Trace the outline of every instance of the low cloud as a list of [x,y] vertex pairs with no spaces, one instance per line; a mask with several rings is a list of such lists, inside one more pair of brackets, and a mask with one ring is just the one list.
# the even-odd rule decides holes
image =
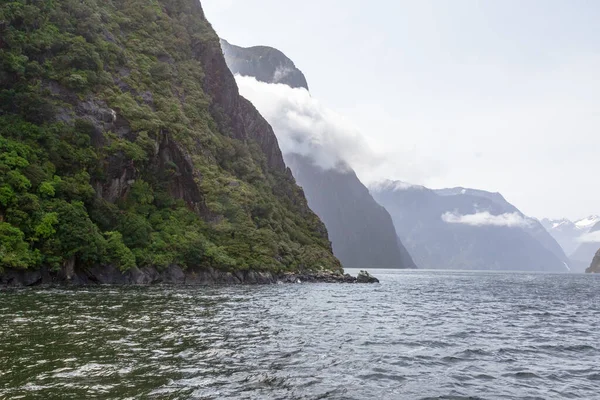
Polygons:
[[600,243],[600,231],[595,231],[588,233],[584,234],[577,238],[577,241],[581,243]]
[[[344,117],[325,107],[304,88],[292,88],[283,84],[270,84],[257,81],[255,78],[237,75],[236,79],[241,95],[250,100],[259,111],[272,126],[278,139],[281,150],[285,154],[294,153],[309,157],[319,166],[325,169],[337,168],[341,165],[349,165],[355,168],[357,164],[365,163],[374,166],[382,162],[381,157],[374,153],[361,133],[348,121]],[[279,71],[280,75],[286,71]]]
[[457,213],[450,212],[444,213],[441,217],[444,222],[454,224],[460,224],[472,226],[493,226],[516,227],[527,227],[531,225],[532,221],[518,213],[508,213],[497,215],[493,215],[486,211],[487,212],[480,212],[473,214],[462,215]]
[[287,67],[277,67],[274,73],[273,80],[273,82],[278,83],[282,81],[294,71],[291,68]]
[[373,183],[369,185],[369,189],[376,192],[383,191],[392,191],[397,192],[395,191],[412,190],[425,190],[425,187],[418,185],[416,185],[401,181],[384,180]]

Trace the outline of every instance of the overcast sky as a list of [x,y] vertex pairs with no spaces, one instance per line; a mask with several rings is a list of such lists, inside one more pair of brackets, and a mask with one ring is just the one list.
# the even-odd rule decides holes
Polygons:
[[399,179],[436,188],[462,186],[501,192],[512,203],[530,216],[575,219],[600,212],[600,1],[592,0],[380,0],[369,2],[354,0],[201,0],[207,16],[220,36],[240,46],[269,45],[285,52],[306,75],[313,96],[359,129],[374,150],[398,156],[397,161],[376,177],[358,171],[364,180],[378,178]]

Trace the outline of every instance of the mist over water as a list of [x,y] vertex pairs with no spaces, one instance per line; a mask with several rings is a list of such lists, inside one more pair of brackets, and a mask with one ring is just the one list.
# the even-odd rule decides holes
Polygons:
[[0,318],[2,325],[0,347],[0,398],[61,398],[252,399],[278,398],[381,399],[460,398],[506,399],[529,398],[559,399],[570,398],[597,399],[600,385],[600,276],[429,271],[373,271],[383,282],[379,285],[276,285],[272,286],[199,288],[171,287],[63,289],[30,289],[0,293]]

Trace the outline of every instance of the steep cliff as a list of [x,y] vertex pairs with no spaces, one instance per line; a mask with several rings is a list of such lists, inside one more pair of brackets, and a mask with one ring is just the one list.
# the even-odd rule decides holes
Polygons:
[[[312,158],[289,151],[283,155],[299,185],[304,189],[310,207],[322,219],[326,226],[333,245],[334,253],[346,268],[416,268],[415,263],[396,235],[392,220],[388,212],[374,200],[369,192],[350,167],[328,169],[317,166]],[[262,46],[247,48],[241,48],[222,41],[225,58],[232,72],[244,76],[250,76],[267,83],[282,83],[294,88],[298,87],[308,89],[304,75],[291,60],[278,50]],[[286,71],[286,75],[281,75],[278,71]]]
[[370,188],[374,198],[390,212],[399,236],[421,268],[442,269],[502,270],[567,271],[566,263],[568,260],[560,248],[538,222],[525,216],[499,194],[463,188],[433,190],[400,182],[387,181]]
[[19,0],[0,4],[0,246],[0,268],[51,268],[71,275],[78,268],[112,264],[123,270],[139,267],[167,268],[172,265],[237,270],[286,270],[315,269],[340,270],[340,263],[332,254],[326,228],[308,207],[305,196],[286,167],[271,127],[248,101],[239,96],[237,85],[224,60],[220,44],[197,0],[139,0],[105,1],[95,0],[31,1]]
[[390,216],[386,209],[377,203],[352,170],[339,171],[335,169],[325,170],[317,166],[308,158],[295,154],[286,154],[285,158],[297,181],[304,189],[310,206],[324,222],[328,230],[333,246],[334,253],[346,268],[416,268],[415,264],[397,236]]

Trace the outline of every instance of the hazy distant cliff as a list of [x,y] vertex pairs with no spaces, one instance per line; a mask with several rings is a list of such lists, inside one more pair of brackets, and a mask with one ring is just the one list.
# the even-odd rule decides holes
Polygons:
[[139,267],[178,268],[212,267],[232,271],[253,269],[269,271],[315,269],[340,270],[340,264],[333,255],[325,226],[307,206],[306,198],[285,165],[274,132],[249,101],[239,96],[235,79],[227,67],[218,40],[197,0],[127,0],[114,2],[68,0],[31,2],[3,2],[0,6],[0,229],[0,268],[38,269],[43,268],[70,276],[99,265],[115,266],[124,271]]
[[229,43],[225,40],[221,38],[221,43],[227,63],[232,72],[238,74],[245,76],[251,76],[262,82],[269,83],[278,83],[285,84],[293,88],[304,88],[308,90],[308,85],[305,76],[285,54],[278,50],[270,47],[262,46],[256,46],[248,48],[243,48]]
[[[297,181],[304,190],[310,207],[324,222],[327,227],[335,255],[339,258],[344,267],[353,268],[373,267],[378,268],[416,268],[412,258],[397,237],[390,215],[382,206],[377,203],[352,170],[346,166],[342,168],[324,168],[317,166],[311,156],[296,154],[293,149],[283,155]],[[283,53],[275,49],[262,46],[247,48],[234,46],[222,40],[222,44],[226,60],[233,73],[252,77],[267,83],[283,83],[291,87],[308,89],[304,75]]]
[[377,268],[416,268],[412,258],[397,237],[391,218],[387,210],[376,202],[367,189],[359,180],[353,171],[325,170],[315,165],[308,158],[294,154],[287,154],[285,159],[297,180],[304,189],[310,206],[321,218],[327,227],[333,246],[333,251],[345,267],[352,268],[370,267]]
[[596,236],[595,240],[585,241],[580,242],[578,247],[576,249],[571,255],[571,258],[574,260],[586,263],[595,256],[597,251],[600,246],[599,239],[600,241],[600,222],[596,222],[583,236],[584,239],[587,236]]
[[513,270],[568,271],[564,262],[568,261],[562,250],[537,221],[527,218],[499,194],[464,188],[434,190],[399,182],[388,181],[370,188],[374,198],[390,212],[399,236],[419,266],[424,268],[441,269]]

